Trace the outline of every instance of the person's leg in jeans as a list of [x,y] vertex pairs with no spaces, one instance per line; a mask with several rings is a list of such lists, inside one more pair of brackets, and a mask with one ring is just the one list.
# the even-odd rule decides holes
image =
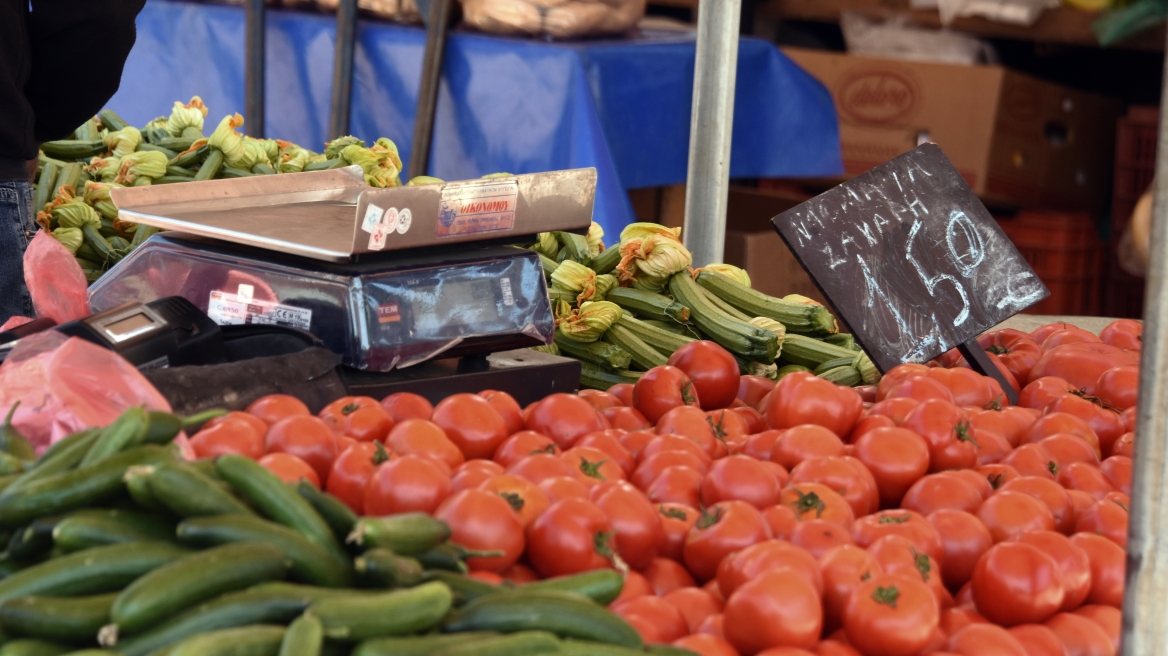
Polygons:
[[37,228],[32,210],[34,201],[31,183],[23,181],[0,181],[0,323],[15,315],[34,317],[32,303],[24,278],[23,255]]

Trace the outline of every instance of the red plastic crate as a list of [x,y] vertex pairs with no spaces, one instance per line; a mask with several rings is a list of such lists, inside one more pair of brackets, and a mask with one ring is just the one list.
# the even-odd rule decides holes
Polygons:
[[1010,218],[999,218],[999,224],[1051,293],[1050,297],[1028,309],[1027,313],[1090,316],[1100,314],[1104,279],[1106,247],[1097,234],[1093,219],[1087,213],[1069,213],[1024,211]]
[[1158,141],[1159,107],[1138,106],[1130,108],[1127,114],[1118,121],[1111,224],[1111,239],[1104,306],[1104,313],[1108,316],[1123,318],[1139,318],[1143,315],[1144,279],[1129,275],[1118,266],[1115,253],[1116,246],[1140,197],[1148,190],[1154,177]]

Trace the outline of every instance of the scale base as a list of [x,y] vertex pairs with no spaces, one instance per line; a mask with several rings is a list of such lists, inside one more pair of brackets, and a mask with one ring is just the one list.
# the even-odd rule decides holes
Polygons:
[[422,396],[435,404],[452,394],[463,393],[477,393],[484,390],[504,391],[514,397],[521,407],[556,393],[571,393],[578,390],[581,370],[578,361],[528,349],[520,349],[483,356],[467,356],[456,359],[436,360],[389,372],[373,372],[344,368],[341,372],[350,395],[371,397],[379,399],[397,392],[411,392]]

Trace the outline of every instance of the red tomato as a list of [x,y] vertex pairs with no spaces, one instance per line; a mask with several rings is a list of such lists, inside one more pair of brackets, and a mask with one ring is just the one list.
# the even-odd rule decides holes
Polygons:
[[851,527],[855,517],[850,506],[844,498],[829,487],[816,483],[803,483],[789,486],[781,490],[779,504],[793,509],[799,522],[814,519],[820,519],[833,522],[846,529]]
[[1054,529],[1067,535],[1073,530],[1076,515],[1070,495],[1056,482],[1044,477],[1028,476],[1022,476],[1003,484],[998,490],[1005,492],[1017,492],[1031,496],[1040,501],[1048,508],[1054,520]]
[[[1067,413],[1078,418],[1089,427],[1095,438],[1090,434],[1082,435],[1094,446],[1098,447],[1097,455],[1110,452],[1113,444],[1125,431],[1121,415],[1118,410],[1103,407],[1098,399],[1090,400],[1074,394],[1068,394],[1054,400],[1046,409],[1047,417],[1060,413]],[[1066,431],[1078,434],[1082,434],[1077,431]]]
[[901,503],[901,508],[914,511],[926,516],[940,509],[954,509],[974,513],[983,501],[981,493],[970,483],[957,476],[952,476],[941,473],[923,477],[913,484],[905,495]]
[[1111,640],[1105,630],[1096,623],[1085,617],[1072,613],[1059,613],[1047,621],[1045,626],[1053,631],[1066,648],[1068,656],[1092,656],[1097,655],[1113,656],[1116,652]]
[[518,562],[505,570],[500,574],[505,581],[518,585],[534,582],[539,580],[538,574],[531,568]]
[[1040,414],[1032,409],[1019,406],[1008,406],[998,410],[985,410],[971,414],[970,420],[975,429],[993,431],[1004,437],[1012,447],[1016,447],[1021,441],[1022,434],[1036,421]]
[[1104,629],[1117,653],[1119,649],[1122,626],[1122,612],[1118,609],[1110,606],[1100,605],[1087,605],[1079,608],[1073,612],[1094,622]]
[[569,498],[589,499],[589,491],[587,487],[573,476],[554,476],[543,480],[537,485],[546,495],[550,504]]
[[1142,348],[1142,340],[1143,324],[1139,321],[1128,319],[1120,319],[1108,325],[1101,331],[1099,336],[1102,342],[1123,349],[1138,350]]
[[826,639],[818,644],[813,652],[817,656],[862,656],[859,651],[848,645],[843,642],[844,638],[841,629],[835,633],[840,635],[838,640],[834,638]]
[[492,459],[503,467],[509,467],[529,455],[542,454],[557,456],[561,453],[560,449],[550,438],[533,431],[521,431],[512,435],[499,445],[494,454]]
[[1069,490],[1078,490],[1086,492],[1098,500],[1115,491],[1114,487],[1098,467],[1085,463],[1071,463],[1059,472],[1058,481],[1063,487]]
[[1086,330],[1071,326],[1070,327],[1056,331],[1048,335],[1046,339],[1042,341],[1042,346],[1045,352],[1062,345],[1076,343],[1100,343],[1101,340],[1095,335]]
[[687,343],[670,356],[667,364],[681,370],[692,380],[703,409],[710,410],[725,408],[736,398],[740,384],[740,371],[736,360],[727,350],[714,342],[701,340]]
[[645,489],[667,468],[678,466],[687,467],[704,476],[709,467],[709,462],[690,452],[672,450],[655,453],[643,459],[629,480],[638,488]]
[[1071,328],[1078,328],[1071,324],[1060,322],[1046,324],[1036,329],[1030,333],[1031,338],[1041,344],[1050,335],[1055,332]]
[[1083,462],[1098,467],[1100,463],[1098,455],[1092,446],[1079,436],[1069,433],[1057,433],[1043,439],[1039,443],[1051,453],[1059,467],[1063,469],[1075,462]]
[[680,466],[673,466],[667,468],[660,473],[644,491],[649,500],[655,503],[676,503],[692,507],[702,506],[699,492],[704,476],[690,467]]
[[814,424],[803,424],[786,429],[773,447],[769,459],[789,470],[805,460],[816,457],[844,456],[844,445],[838,436],[827,428]]
[[395,458],[379,467],[366,485],[364,500],[364,510],[367,515],[380,516],[416,511],[431,513],[451,494],[451,484],[449,479],[436,463],[422,456],[413,455]]
[[439,426],[427,420],[415,419],[408,419],[393,427],[385,441],[386,445],[395,453],[400,455],[419,454],[426,454],[444,462],[452,469],[458,468],[465,461],[462,453]]
[[797,523],[791,533],[789,539],[793,545],[803,548],[814,557],[818,559],[827,551],[837,546],[853,544],[850,532],[838,523],[821,519],[811,519]]
[[538,485],[546,479],[562,476],[576,477],[576,473],[573,469],[571,464],[559,455],[552,455],[545,453],[539,453],[522,458],[507,468],[506,472],[525,478]]
[[933,526],[941,540],[944,566],[941,571],[944,582],[949,589],[956,590],[968,582],[979,559],[994,543],[988,528],[974,515],[968,512],[950,509],[934,511],[926,520]]
[[727,642],[713,635],[695,633],[691,635],[673,642],[672,646],[691,651],[703,656],[739,656],[737,651]]
[[1009,629],[1009,633],[1017,639],[1025,651],[1026,656],[1067,656],[1066,650],[1061,641],[1055,633],[1044,625],[1036,624],[1023,624]]
[[791,535],[800,523],[795,511],[791,508],[783,505],[774,505],[763,510],[763,517],[771,531],[772,538],[789,540]]
[[[654,558],[642,571],[657,596],[663,597],[674,591],[682,589],[700,590],[691,576],[679,562],[665,558]],[[721,605],[719,601],[717,608],[714,613],[721,612]],[[711,594],[701,591],[715,601]],[[696,624],[700,624],[700,619]]]
[[1102,373],[1096,383],[1096,394],[1104,403],[1121,411],[1135,406],[1138,400],[1139,368],[1136,364],[1112,368]]
[[998,463],[1008,455],[1013,448],[1005,437],[994,431],[974,428],[972,434],[972,438],[977,448],[977,464],[982,465]]
[[985,476],[979,472],[972,469],[967,469],[963,470],[954,470],[941,473],[945,475],[958,477],[972,485],[978,490],[984,500],[993,494],[994,489]]
[[[885,416],[890,418],[898,425],[903,422],[910,412],[921,402],[916,399],[907,397],[896,397],[883,400],[876,403],[869,409],[868,416]],[[860,435],[856,433],[856,438]]]
[[914,432],[921,436],[928,443],[930,462],[930,471],[940,471],[948,469],[962,469],[974,467],[977,461],[977,446],[973,439],[972,427],[968,413],[951,403],[941,400],[930,400],[922,403],[910,413],[901,427]]
[[651,427],[650,423],[639,411],[631,407],[622,406],[607,408],[601,411],[602,416],[611,424],[614,429],[621,429],[627,431],[637,431]]
[[1004,464],[992,464],[990,465],[980,466],[973,471],[984,478],[994,491],[998,489],[1007,482],[1021,476],[1020,472],[1012,466]]
[[286,483],[296,483],[303,479],[319,490],[321,486],[319,478],[311,466],[298,457],[282,453],[272,453],[261,458],[258,462]]
[[637,458],[637,465],[643,464],[651,457],[662,452],[685,452],[698,458],[705,466],[702,471],[711,463],[712,459],[703,446],[696,441],[684,436],[675,434],[658,435],[643,446]]
[[563,450],[571,448],[577,439],[589,433],[609,428],[603,424],[603,417],[586,401],[574,395],[560,393],[551,395],[532,405],[526,421],[526,428],[549,437]]
[[482,397],[471,394],[455,394],[441,401],[435,408],[432,418],[433,423],[440,427],[467,459],[491,458],[498,447],[508,436],[508,430],[506,422],[492,404]]
[[525,545],[524,533],[519,519],[508,502],[500,496],[485,490],[464,490],[449,497],[435,512],[435,516],[448,524],[451,530],[451,540],[471,550],[503,552],[499,556],[475,557],[467,560],[467,565],[473,569],[501,572],[512,566],[523,552]]
[[751,407],[741,407],[739,408],[732,408],[730,411],[736,414],[742,419],[747,431],[747,435],[754,435],[767,430],[767,426],[765,418],[759,411]]
[[1110,499],[1100,499],[1083,513],[1078,516],[1074,531],[1097,534],[1114,542],[1122,548],[1126,549],[1127,542],[1129,514],[1126,506],[1117,501]]
[[[613,604],[612,611],[636,627],[643,623],[653,628],[647,642],[667,643],[681,638],[689,633],[689,628],[684,617],[677,608],[657,596],[640,596]],[[642,633],[643,638],[648,637]]]
[[869,469],[876,480],[882,507],[895,507],[915,481],[929,470],[929,448],[925,439],[910,430],[899,428],[882,428],[871,431],[857,440],[853,455]]
[[233,453],[245,456],[256,461],[264,455],[264,435],[267,430],[267,425],[263,423],[263,432],[258,432],[250,421],[228,416],[215,424],[203,428],[190,439],[190,444],[196,456],[201,459],[214,458],[224,454]]
[[885,373],[878,384],[877,397],[877,402],[885,400],[888,396],[889,391],[908,378],[920,375],[924,375],[929,369],[927,365],[912,363],[905,363],[897,366]]
[[823,598],[825,629],[830,631],[842,626],[843,614],[851,592],[862,583],[875,575],[883,573],[880,563],[867,551],[852,544],[845,544],[828,550],[819,559],[824,587]]
[[657,509],[660,516],[663,532],[663,538],[659,550],[660,556],[678,561],[682,561],[684,544],[689,531],[698,519],[699,512],[693,507],[675,503],[658,503]]
[[1013,467],[1020,475],[1035,476],[1056,479],[1060,471],[1058,464],[1051,452],[1040,444],[1026,444],[1019,447],[1002,460],[1001,464]]
[[700,406],[699,394],[693,380],[680,368],[669,366],[653,367],[641,377],[634,386],[633,395],[633,406],[645,416],[651,423],[655,423],[668,411],[681,406]]
[[1019,541],[1035,547],[1052,558],[1058,567],[1064,590],[1064,600],[1060,608],[1064,611],[1073,610],[1081,605],[1089,594],[1091,583],[1090,559],[1084,550],[1074,545],[1066,536],[1050,531],[1037,531],[1024,534]]
[[863,404],[858,394],[850,388],[839,386],[810,374],[796,373],[784,377],[776,386],[764,413],[770,426],[777,429],[788,428],[810,423],[822,425],[841,437],[848,434],[860,416]]
[[425,398],[417,394],[406,392],[398,392],[385,397],[380,404],[389,414],[392,420],[396,423],[409,419],[422,419],[429,420],[433,412],[433,405]]
[[1078,533],[1070,537],[1071,543],[1085,551],[1091,563],[1091,589],[1086,600],[1090,604],[1101,604],[1122,608],[1126,559],[1124,550],[1113,542],[1101,536],[1088,533]]
[[394,426],[394,422],[387,411],[373,398],[361,396],[347,396],[330,403],[317,415],[338,434],[346,435],[360,441],[383,441]]
[[527,555],[533,567],[544,577],[560,576],[609,567],[615,552],[613,541],[613,526],[603,511],[593,503],[584,499],[564,499],[550,506],[527,530]]
[[[852,444],[866,433],[877,428],[896,427],[898,423],[890,417],[884,415],[868,413],[868,415],[859,420],[853,428],[852,432],[847,436],[846,443]],[[899,399],[891,399],[888,401],[895,401]]]
[[942,581],[940,568],[937,562],[927,554],[916,549],[915,545],[906,538],[898,535],[886,535],[870,545],[867,549],[880,564],[883,571],[887,574],[893,574],[915,579],[919,577],[933,592],[942,608],[952,605],[952,600]]
[[631,474],[635,467],[635,460],[625,447],[621,443],[619,439],[625,431],[613,429],[589,433],[577,441],[575,447],[585,447],[592,448],[603,453],[619,466],[626,475]]
[[1046,376],[1032,380],[1022,388],[1018,401],[1018,406],[1041,411],[1055,399],[1068,393],[1074,392],[1075,388],[1063,378],[1056,376]]
[[567,463],[572,474],[588,487],[602,482],[624,480],[625,476],[620,466],[610,458],[604,452],[594,448],[577,446],[565,451],[559,458]]
[[694,407],[682,406],[666,412],[657,423],[656,432],[662,435],[674,434],[683,436],[700,446],[708,457],[714,458],[719,449],[725,449],[724,445],[716,438],[711,423],[705,413]]
[[921,551],[926,553],[936,561],[943,564],[944,552],[941,540],[936,530],[925,518],[914,512],[905,510],[885,510],[858,519],[853,526],[853,538],[858,546],[866,548],[877,540],[887,535],[899,535],[908,539]]
[[1132,458],[1121,455],[1114,455],[1104,460],[1100,465],[1100,470],[1106,476],[1108,480],[1117,490],[1126,495],[1131,495]]
[[638,572],[634,570],[629,570],[624,573],[624,581],[620,595],[610,604],[610,608],[616,604],[631,599],[642,596],[651,596],[654,594],[651,586],[646,578]]
[[1041,623],[1058,611],[1064,600],[1065,593],[1059,568],[1055,560],[1032,544],[1009,542],[992,546],[977,564],[971,580],[973,598],[979,613],[991,621],[1006,627],[1029,623]]
[[780,438],[784,432],[779,430],[765,430],[750,436],[746,441],[742,449],[742,454],[758,460],[769,460],[774,445]]
[[818,593],[805,577],[791,570],[779,569],[764,572],[741,586],[728,598],[723,615],[723,628],[726,640],[742,653],[753,654],[768,648],[784,646],[810,648],[817,642],[822,630],[823,614]]
[[962,629],[947,639],[946,649],[954,654],[962,656],[1030,656],[1019,640],[1003,628],[985,623],[976,623]]
[[519,519],[523,528],[528,527],[550,504],[546,494],[536,485],[525,479],[511,475],[503,474],[492,478],[484,482],[478,489],[497,495],[505,500]]
[[1035,365],[1031,372],[1031,380],[1046,376],[1057,376],[1066,380],[1073,388],[1082,389],[1085,393],[1093,395],[1095,391],[1095,384],[1102,373],[1117,366],[1138,365],[1138,358],[1116,347],[1101,343],[1073,343],[1056,347],[1047,351]]
[[1059,433],[1071,433],[1079,436],[1097,448],[1098,438],[1091,426],[1081,418],[1066,412],[1058,412],[1049,410],[1050,404],[1048,409],[1044,415],[1035,420],[1031,427],[1024,432],[1021,439],[1021,443],[1035,443],[1048,436]]
[[702,506],[709,506],[721,501],[736,500],[744,501],[760,509],[779,503],[780,485],[774,474],[763,464],[747,456],[729,456],[713,463],[701,484],[700,497]]
[[938,380],[922,374],[912,376],[903,380],[897,385],[889,390],[885,399],[906,398],[921,402],[929,400],[940,400],[948,402],[953,402],[953,394],[945,384]]
[[266,453],[285,453],[296,456],[310,465],[316,472],[321,481],[327,481],[328,473],[337,454],[337,443],[335,434],[323,421],[310,415],[294,415],[278,421],[271,426],[265,439]]
[[474,489],[490,478],[504,473],[503,467],[489,460],[476,459],[467,461],[453,471],[451,480],[452,492],[457,492],[466,489]]
[[997,399],[1003,398],[1000,385],[990,385],[991,378],[982,376],[969,369],[959,367],[950,369],[940,368],[932,368],[925,375],[945,385],[950,391],[953,397],[953,403],[959,406],[972,406],[980,408],[989,405]]
[[1111,455],[1114,456],[1122,456],[1130,458],[1134,455],[1134,432],[1127,432],[1116,441],[1113,445]]
[[873,475],[865,465],[855,458],[848,456],[840,457],[812,458],[805,460],[790,471],[789,484],[819,483],[839,492],[851,508],[855,517],[866,515],[879,509],[880,498],[876,481]]
[[1040,344],[1027,334],[1013,329],[1003,329],[982,334],[978,339],[979,344],[990,353],[995,354],[1018,381],[1028,380],[1030,371],[1034,365],[1044,352]]
[[615,546],[620,557],[634,569],[643,570],[656,558],[660,544],[664,541],[664,530],[659,512],[639,490],[624,482],[615,482],[596,486],[598,492],[592,501],[606,514],[615,531]]
[[576,393],[579,397],[587,401],[598,411],[602,412],[606,409],[624,407],[624,405],[619,398],[614,395],[604,391],[589,389],[581,389]]
[[521,409],[517,401],[506,392],[494,390],[483,390],[476,395],[483,398],[493,407],[504,421],[507,436],[524,429],[524,422]]
[[986,619],[974,611],[969,609],[954,606],[942,611],[939,627],[940,630],[947,635],[952,635],[964,628],[973,624],[984,623],[989,623]]
[[774,389],[776,382],[765,377],[750,375],[741,375],[737,397],[752,408],[756,408],[763,397]]
[[620,383],[610,387],[607,392],[615,397],[624,405],[628,407],[632,407],[632,396],[634,388],[633,384],[624,383]]
[[730,553],[770,538],[769,528],[758,509],[742,501],[724,501],[704,509],[687,536],[683,551],[683,557],[686,565],[695,578],[704,582],[713,578],[722,559]]
[[724,615],[720,613],[709,617],[700,625],[697,634],[710,635],[724,639],[723,629]]
[[281,394],[273,394],[262,397],[250,404],[246,410],[247,413],[259,418],[269,425],[274,424],[284,418],[294,416],[307,416],[311,414],[307,406],[301,401],[293,396]]
[[364,504],[365,488],[379,465],[389,460],[389,455],[381,444],[360,441],[342,452],[334,461],[327,480],[327,492],[337,497],[358,515],[364,515]]
[[851,594],[844,612],[843,623],[848,642],[864,654],[875,656],[912,656],[926,647],[939,623],[940,611],[935,597],[927,585],[919,580],[888,574],[876,574],[856,587]]
[[1072,490],[1066,490],[1072,501],[1074,508],[1075,520],[1077,523],[1077,518],[1093,505],[1096,501],[1095,497],[1087,493],[1080,490]]
[[1044,502],[1023,492],[999,491],[984,502],[977,515],[990,531],[995,543],[1019,539],[1026,532],[1041,530],[1054,530],[1055,522],[1050,510]]
[[[746,436],[750,433],[748,423],[733,409],[720,409],[707,412],[707,421],[716,439],[726,442]],[[750,408],[738,408],[751,411],[756,413],[758,412]]]

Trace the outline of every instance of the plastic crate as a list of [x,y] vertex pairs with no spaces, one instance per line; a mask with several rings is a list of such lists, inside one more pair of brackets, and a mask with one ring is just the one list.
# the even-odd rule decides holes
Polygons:
[[1112,213],[1112,242],[1116,241],[1125,227],[1138,200],[1150,187],[1154,178],[1158,136],[1159,109],[1155,107],[1139,106],[1130,108],[1127,114],[1119,119],[1117,128],[1116,157],[1113,192]]
[[1028,309],[1027,313],[1091,316],[1100,314],[1105,276],[1106,247],[1100,239],[1091,216],[1085,213],[1068,213],[1024,211],[1010,218],[999,218],[999,224],[1051,293],[1050,297]]

